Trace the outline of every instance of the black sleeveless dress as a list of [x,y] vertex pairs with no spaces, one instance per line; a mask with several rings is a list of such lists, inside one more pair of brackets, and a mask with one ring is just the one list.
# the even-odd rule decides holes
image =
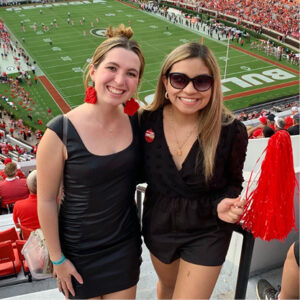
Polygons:
[[[141,262],[141,241],[140,228],[134,196],[136,184],[136,177],[138,165],[140,164],[137,119],[130,118],[133,132],[133,141],[126,149],[114,154],[102,156],[92,154],[86,148],[71,121],[67,120],[67,137],[66,146],[69,158],[65,161],[64,172],[64,196],[59,215],[59,231],[62,250],[65,255],[75,266],[85,282],[81,285],[72,277],[73,286],[75,290],[75,298],[70,294],[70,299],[84,299],[98,296],[126,289],[137,284],[139,277],[139,269]],[[63,142],[63,116],[56,117],[48,123],[47,127],[54,131]]]

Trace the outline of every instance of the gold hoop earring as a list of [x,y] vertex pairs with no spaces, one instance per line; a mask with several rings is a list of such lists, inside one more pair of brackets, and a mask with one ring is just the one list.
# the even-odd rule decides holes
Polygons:
[[165,94],[165,98],[168,99],[169,99],[168,92],[166,90]]

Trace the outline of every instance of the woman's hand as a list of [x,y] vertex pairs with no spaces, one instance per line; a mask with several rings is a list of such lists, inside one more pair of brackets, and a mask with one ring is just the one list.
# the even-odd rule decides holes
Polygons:
[[217,208],[217,212],[219,219],[228,223],[234,223],[238,222],[240,218],[244,211],[243,207],[246,203],[246,200],[241,201],[241,196],[240,196],[236,198],[225,198],[218,204]]
[[61,292],[63,291],[66,298],[67,299],[69,299],[69,291],[74,297],[75,295],[71,279],[71,276],[74,276],[77,281],[81,284],[83,283],[83,280],[81,276],[77,271],[73,264],[67,259],[66,258],[65,262],[60,265],[54,265],[53,268],[54,266],[53,276],[57,278],[57,283],[59,291]]

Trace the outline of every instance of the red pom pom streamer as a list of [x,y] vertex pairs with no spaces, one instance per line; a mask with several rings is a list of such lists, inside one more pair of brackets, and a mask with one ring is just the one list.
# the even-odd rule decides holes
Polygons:
[[245,198],[247,202],[244,208],[244,213],[241,219],[241,224],[244,229],[250,230],[255,238],[260,237],[261,239],[269,241],[275,239],[284,240],[293,228],[297,231],[295,222],[294,201],[294,192],[296,184],[298,185],[295,175],[293,163],[293,155],[291,141],[288,131],[280,130],[275,133],[269,140],[268,144],[262,155],[266,153],[264,161],[262,163],[260,176],[257,183],[257,187],[248,195],[249,188],[253,181],[251,183],[252,176],[252,172],[247,186]]

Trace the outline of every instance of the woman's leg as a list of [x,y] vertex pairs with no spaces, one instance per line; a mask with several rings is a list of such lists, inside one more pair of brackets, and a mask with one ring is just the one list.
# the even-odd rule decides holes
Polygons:
[[159,280],[157,284],[157,295],[158,299],[171,299],[173,295],[174,290],[178,271],[179,263],[179,259],[178,259],[173,262],[169,264],[166,264],[162,262],[157,258],[153,255],[151,253],[151,259]]
[[294,248],[295,244],[294,242],[291,247],[290,247],[285,261],[283,270],[281,286],[280,299],[299,299],[299,267],[296,260],[294,252]]
[[187,262],[180,258],[179,268],[175,288],[173,295],[173,299],[209,299],[213,291],[216,282],[220,272],[222,266],[209,266],[197,265]]
[[93,298],[89,298],[92,300],[93,299],[135,299],[136,297],[136,285],[127,289],[112,293],[111,293],[101,296]]

